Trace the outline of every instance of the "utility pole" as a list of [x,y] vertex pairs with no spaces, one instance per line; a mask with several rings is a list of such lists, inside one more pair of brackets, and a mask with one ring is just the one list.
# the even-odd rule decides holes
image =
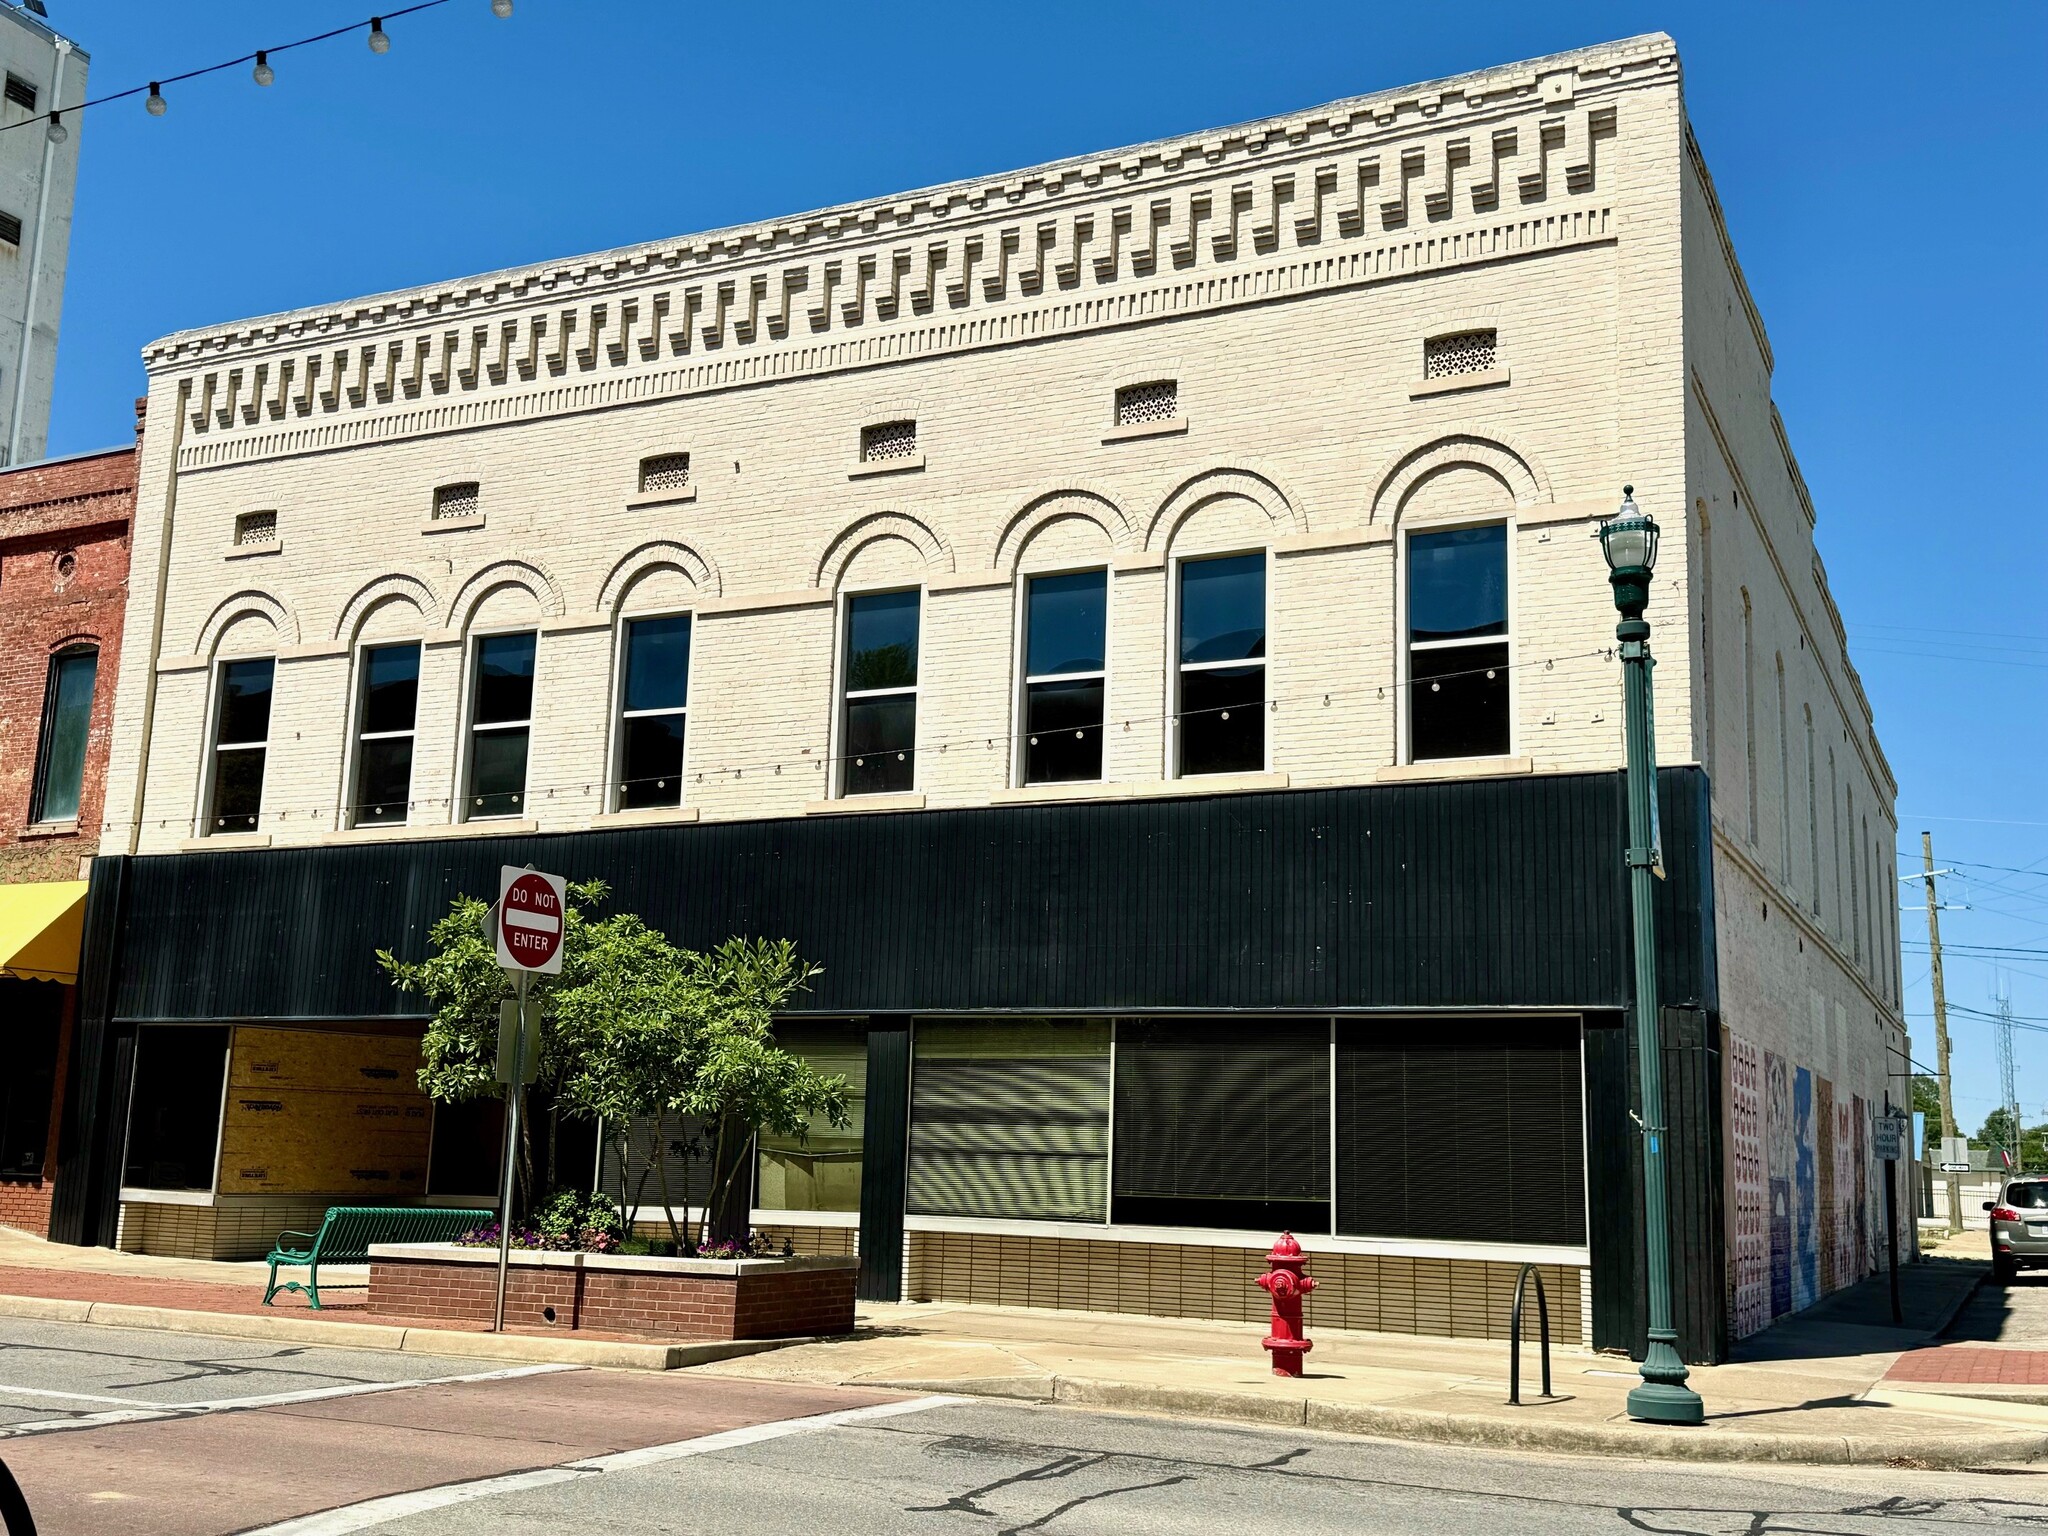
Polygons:
[[[1950,1053],[1938,912],[1937,875],[1931,843],[1931,833],[1923,831],[1923,876],[1930,938],[1932,994],[1935,1024],[1939,1101],[1943,1141],[1956,1137],[1951,1091]],[[1958,1234],[1962,1227],[1959,1176],[1952,1172],[1945,1175],[1949,1231]]]
[[2016,1176],[2023,1172],[2021,1114],[2016,1086],[2014,1027],[2009,986],[2004,986],[1996,995],[1998,1014],[1997,1036],[2002,1098],[2007,1114],[2007,1132],[2011,1157],[2011,1173]]

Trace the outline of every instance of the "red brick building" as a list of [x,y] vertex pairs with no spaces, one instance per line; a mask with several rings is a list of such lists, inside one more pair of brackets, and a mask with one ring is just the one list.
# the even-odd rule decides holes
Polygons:
[[86,871],[102,827],[105,769],[126,600],[138,445],[0,469],[0,1018],[6,1021],[5,1071],[0,1073],[0,1223],[46,1232],[75,993]]

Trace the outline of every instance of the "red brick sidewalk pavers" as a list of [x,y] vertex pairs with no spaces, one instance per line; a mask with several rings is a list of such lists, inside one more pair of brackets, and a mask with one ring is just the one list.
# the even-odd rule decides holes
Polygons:
[[1950,1344],[1909,1351],[1896,1361],[1884,1379],[1888,1381],[1961,1385],[2048,1386],[2048,1351],[1998,1348],[1964,1344]]

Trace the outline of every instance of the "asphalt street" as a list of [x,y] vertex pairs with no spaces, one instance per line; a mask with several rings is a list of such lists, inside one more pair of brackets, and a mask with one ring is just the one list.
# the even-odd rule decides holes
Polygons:
[[2048,1475],[2028,1469],[1947,1474],[1871,1469],[1682,1466],[1493,1453],[1039,1407],[700,1377],[524,1367],[492,1372],[479,1362],[0,1320],[0,1454],[25,1489],[43,1536],[222,1536],[234,1532],[287,1536],[525,1536],[566,1531],[864,1536],[868,1533],[1103,1533],[1286,1531],[1291,1535],[1657,1532],[1677,1536],[1857,1536],[2038,1530],[2048,1525]]

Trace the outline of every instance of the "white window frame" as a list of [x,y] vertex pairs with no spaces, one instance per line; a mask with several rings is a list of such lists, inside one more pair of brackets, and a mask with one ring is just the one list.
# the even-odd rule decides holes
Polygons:
[[[1485,515],[1431,522],[1401,531],[1395,595],[1396,654],[1396,738],[1399,763],[1414,765],[1409,688],[1414,684],[1410,659],[1415,650],[1442,650],[1502,644],[1508,648],[1508,741],[1504,753],[1452,758],[1420,759],[1427,764],[1492,761],[1499,756],[1516,757],[1522,745],[1520,696],[1514,675],[1518,651],[1517,520],[1511,515]],[[1471,640],[1432,641],[1415,644],[1409,638],[1410,538],[1417,536],[1495,526],[1504,527],[1507,607],[1507,633]]]
[[[251,661],[268,660],[272,666],[272,713],[276,706],[278,681],[278,659],[274,653],[254,653],[244,655],[216,656],[212,670],[212,699],[206,718],[200,793],[195,819],[197,837],[251,835],[261,830],[263,796],[260,792],[255,827],[235,829],[215,828],[212,800],[216,785],[219,755],[223,751],[269,750],[269,728],[262,742],[246,742],[221,745],[217,738],[225,695],[225,672],[229,665]],[[264,788],[268,788],[268,767],[266,754]]]
[[[391,649],[411,644],[419,654],[419,679],[424,680],[426,653],[424,639],[398,637],[379,640],[359,640],[354,647],[351,666],[352,685],[349,706],[346,768],[343,781],[346,794],[341,809],[343,827],[410,825],[412,820],[412,782],[418,766],[419,717],[417,683],[413,727],[407,731],[364,733],[360,728],[365,700],[367,652],[378,649]],[[413,739],[414,757],[408,780],[405,817],[399,822],[380,821],[358,822],[357,815],[363,742],[373,739],[394,739],[403,736]]]
[[625,708],[629,656],[627,643],[630,626],[637,622],[683,617],[690,621],[690,661],[685,680],[686,700],[696,659],[698,632],[695,609],[682,608],[620,614],[615,627],[612,694],[614,702],[610,713],[612,738],[606,758],[610,768],[604,809],[615,814],[625,809],[623,775],[626,738],[625,722],[630,719],[681,715],[685,722],[684,758],[678,772],[678,796],[675,806],[640,808],[648,811],[678,809],[687,804],[686,790],[691,738],[688,723],[689,706],[632,711]]
[[[1029,718],[1028,708],[1030,684],[1047,682],[1099,680],[1103,686],[1104,710],[1101,770],[1095,780],[1047,781],[1074,783],[1107,783],[1110,635],[1114,571],[1106,564],[1064,565],[1018,572],[1015,584],[1013,635],[1013,750],[1009,778],[1012,788],[1032,787],[1028,775]],[[1043,577],[1091,574],[1101,573],[1104,584],[1104,653],[1102,670],[1038,675],[1028,673],[1030,607],[1029,594],[1031,580]]]
[[475,821],[484,823],[514,821],[529,817],[534,718],[531,700],[528,717],[523,722],[495,722],[480,729],[494,732],[522,728],[529,732],[527,767],[520,791],[522,805],[518,812],[507,815],[473,816],[470,802],[474,799],[467,774],[474,761],[474,740],[480,728],[473,718],[481,676],[479,661],[482,641],[505,635],[533,634],[535,641],[533,686],[537,694],[540,672],[540,626],[536,623],[472,630],[465,638],[465,685],[462,692],[463,706],[460,719],[460,739],[456,779],[456,802],[462,814],[452,819],[464,823]]
[[[231,1086],[236,1027],[230,1026],[227,1047],[223,1054],[220,1097],[216,1123],[216,1138],[211,1184],[207,1190],[160,1190],[142,1186],[118,1185],[117,1200],[122,1203],[211,1207],[218,1202],[226,1105]],[[120,1153],[119,1174],[125,1177],[133,1131],[133,1099],[131,1078],[128,1115],[124,1121]],[[142,1025],[138,1028],[171,1030],[185,1028],[212,1027],[216,1021],[169,1021]]]
[[[923,647],[923,621],[930,594],[923,581],[890,583],[842,589],[834,600],[835,632],[830,750],[833,764],[831,798],[859,800],[873,798],[865,794],[849,794],[846,787],[851,754],[848,750],[848,704],[855,699],[911,696],[915,702],[913,739],[911,750],[912,781],[909,789],[890,793],[917,793],[922,777],[922,756],[919,748],[924,722],[922,707]],[[912,686],[852,691],[846,686],[850,665],[849,621],[852,601],[856,598],[906,592],[918,593],[918,683]]]
[[[1164,777],[1172,781],[1223,778],[1230,774],[1184,774],[1181,770],[1181,722],[1182,678],[1185,671],[1213,671],[1255,664],[1249,660],[1183,664],[1180,659],[1180,630],[1181,570],[1186,564],[1257,554],[1265,560],[1263,656],[1256,662],[1265,670],[1260,707],[1263,715],[1271,715],[1271,687],[1274,661],[1273,580],[1276,562],[1269,543],[1212,550],[1191,551],[1173,556],[1168,566],[1166,649],[1168,655]],[[1262,719],[1262,754],[1259,768],[1245,772],[1271,772],[1274,734],[1269,719]]]

